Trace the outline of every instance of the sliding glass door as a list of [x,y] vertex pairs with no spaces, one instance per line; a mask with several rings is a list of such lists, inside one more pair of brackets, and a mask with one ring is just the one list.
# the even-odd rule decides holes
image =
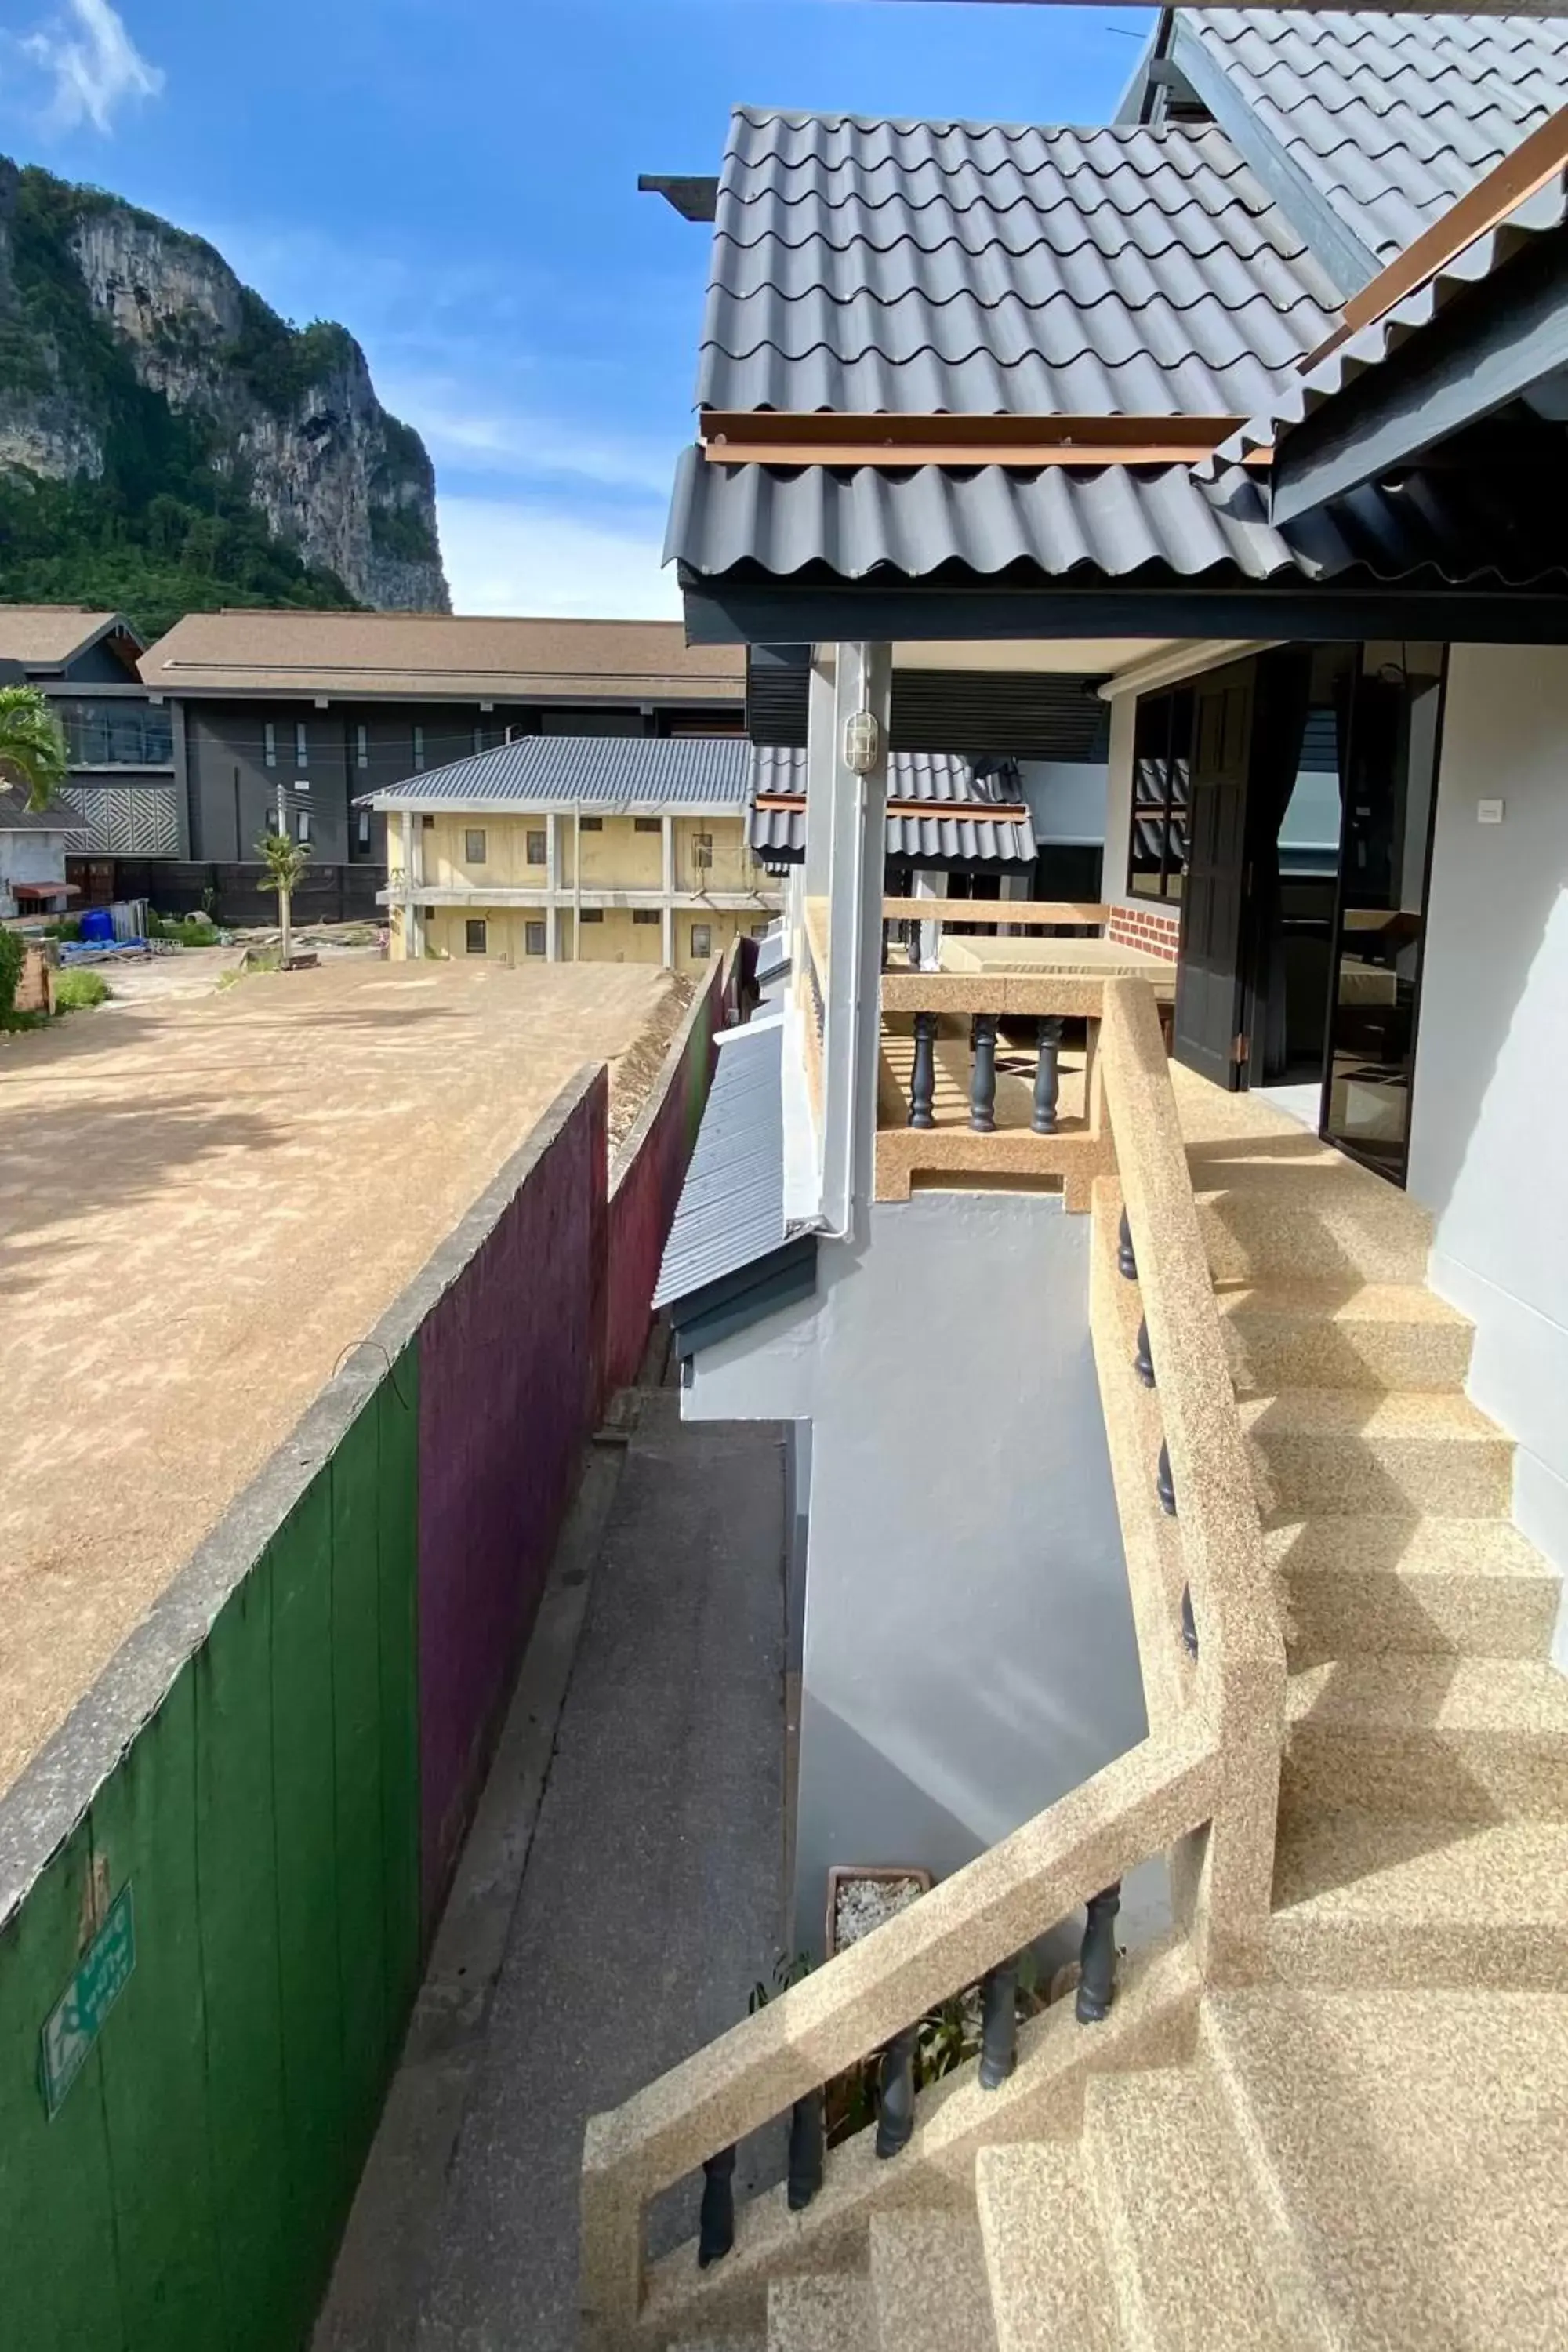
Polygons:
[[1322,1108],[1322,1133],[1331,1141],[1399,1183],[1405,1180],[1440,731],[1445,647],[1436,645],[1374,643],[1362,646],[1360,662],[1342,684],[1335,710],[1342,807],[1339,880]]

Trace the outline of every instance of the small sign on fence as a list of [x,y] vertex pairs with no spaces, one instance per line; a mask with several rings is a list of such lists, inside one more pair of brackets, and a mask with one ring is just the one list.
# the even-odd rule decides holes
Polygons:
[[98,1931],[83,1953],[72,1979],[42,2028],[40,2049],[40,2085],[47,2115],[52,2120],[94,2046],[106,2020],[127,1983],[136,1963],[132,1885],[128,1881],[110,1906]]

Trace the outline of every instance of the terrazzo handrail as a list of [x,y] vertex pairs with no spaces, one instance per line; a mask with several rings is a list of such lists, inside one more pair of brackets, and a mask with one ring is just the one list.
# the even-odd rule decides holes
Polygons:
[[1254,1972],[1268,1912],[1284,1698],[1284,1650],[1153,993],[1144,981],[1104,982],[1101,1076],[1160,1381],[1187,1571],[1205,1640],[1191,1705],[1160,1723],[1149,1738],[720,2038],[586,2127],[582,2180],[582,2318],[590,2352],[630,2352],[649,2340],[639,2325],[646,2288],[645,2215],[648,2201],[906,2031],[930,2009],[1005,1966],[1018,1951],[1149,1860],[1209,1833],[1185,1917],[1195,1958],[1211,1981],[1234,1981]]
[[1216,1980],[1252,1975],[1268,1916],[1285,1704],[1285,1650],[1278,1599],[1265,1555],[1259,1517],[1155,1001],[1146,982],[1121,979],[1105,984],[1100,1030],[1100,1078],[1130,1234],[1163,1432],[1163,1456],[1148,1475],[1168,1479],[1197,1641],[1193,1709],[1213,1727],[1225,1789],[1212,1830],[1194,1926],[1205,1974]]
[[614,2110],[590,2118],[585,2136],[582,2186],[581,2284],[584,2344],[595,2352],[625,2352],[647,2340],[637,2331],[646,2276],[644,2215],[650,2200],[905,2030],[932,2007],[975,1982],[1152,1856],[1160,1853],[1214,1817],[1223,1780],[1212,1724],[1195,1712],[1189,1720],[1130,1751],[896,1916]]

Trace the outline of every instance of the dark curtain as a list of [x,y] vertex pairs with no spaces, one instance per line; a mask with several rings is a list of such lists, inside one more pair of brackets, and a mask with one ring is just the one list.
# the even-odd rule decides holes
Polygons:
[[1310,695],[1312,651],[1307,645],[1277,648],[1259,657],[1249,781],[1248,807],[1254,939],[1253,1067],[1267,1082],[1283,1071],[1287,1061],[1287,998],[1284,940],[1281,922],[1279,844],[1280,830],[1300,768]]

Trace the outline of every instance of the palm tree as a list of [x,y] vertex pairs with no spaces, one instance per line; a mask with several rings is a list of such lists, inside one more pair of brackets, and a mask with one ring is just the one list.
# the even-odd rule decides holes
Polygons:
[[43,811],[68,772],[68,754],[64,732],[44,693],[30,685],[0,686],[0,787],[21,786],[29,811]]
[[291,958],[291,894],[304,877],[311,855],[309,845],[289,837],[285,832],[269,830],[256,846],[268,872],[263,887],[278,893],[280,937],[279,958],[281,967],[287,971]]

